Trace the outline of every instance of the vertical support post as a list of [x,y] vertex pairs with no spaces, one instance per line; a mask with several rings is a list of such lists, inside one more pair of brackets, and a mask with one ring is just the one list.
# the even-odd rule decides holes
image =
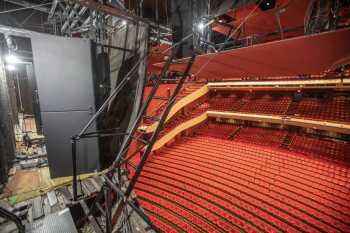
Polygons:
[[[116,208],[113,215],[112,223],[115,224],[118,220],[123,210],[130,195],[134,188],[143,169],[145,163],[149,155],[152,151],[153,146],[159,134],[163,127],[165,121],[169,113],[175,102],[177,96],[180,91],[187,76],[192,66],[193,62],[195,58],[195,54],[193,54],[187,65],[185,70],[182,75],[174,91],[168,102],[164,111],[161,116],[157,127],[153,133],[150,140],[145,149],[143,153],[140,161],[135,170],[135,172],[131,178],[123,197],[117,204]],[[155,94],[151,92],[150,96],[152,97]],[[148,107],[148,103],[144,106],[144,107]],[[129,136],[131,137],[133,132],[131,132]],[[171,53],[174,54],[176,53]]]
[[77,201],[77,163],[76,146],[77,140],[76,136],[74,136],[71,138],[72,152],[72,157],[73,175],[73,181],[72,185],[73,193],[73,200],[76,201]]
[[110,189],[106,184],[103,188],[105,201],[106,205],[106,212],[105,210],[106,218],[106,233],[111,233],[112,231],[111,214],[111,194]]

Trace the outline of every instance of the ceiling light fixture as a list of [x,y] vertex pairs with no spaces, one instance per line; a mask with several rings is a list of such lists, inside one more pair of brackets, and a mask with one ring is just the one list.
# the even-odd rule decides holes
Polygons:
[[202,31],[203,30],[205,26],[204,23],[200,22],[197,27],[198,27],[198,29]]
[[19,58],[12,54],[9,54],[5,59],[8,64],[16,64],[21,62]]
[[276,0],[261,0],[259,3],[259,8],[263,11],[265,11],[275,8],[276,2]]
[[17,68],[13,65],[7,65],[6,68],[8,71],[15,71],[16,69]]

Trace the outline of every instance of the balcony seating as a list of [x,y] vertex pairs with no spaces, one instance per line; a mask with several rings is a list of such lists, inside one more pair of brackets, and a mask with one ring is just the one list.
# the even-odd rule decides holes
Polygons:
[[235,111],[252,113],[273,114],[280,115],[285,114],[292,100],[292,98],[288,95],[267,95],[269,94],[264,95],[260,94],[256,95],[250,94],[249,93],[244,95],[238,95],[232,94],[227,97],[223,97],[219,95],[209,99],[210,109],[216,111]]
[[299,101],[292,101],[292,97],[288,94],[283,95],[279,94],[272,95],[270,94],[256,94],[254,95],[248,93],[244,95],[231,94],[227,96],[222,96],[219,94],[210,98],[208,102],[210,105],[209,109],[213,111],[236,111],[248,113],[253,113],[281,115],[288,115],[306,118],[342,122],[350,122],[350,96],[345,95],[326,98],[323,99],[310,97],[304,97]]
[[[150,104],[150,105],[148,109],[147,115],[152,116],[159,116],[162,112],[164,109],[165,105],[165,101],[161,100],[153,99]],[[182,89],[178,95],[175,103],[184,97],[192,93],[200,88],[205,84],[202,83],[185,83]],[[156,93],[156,97],[157,96],[167,97],[169,93],[168,92],[168,88],[172,94],[176,86],[176,84],[162,84],[158,89]],[[146,125],[151,125],[149,124],[155,123],[151,120],[147,120],[145,119],[143,123]],[[150,91],[151,90],[146,88],[145,95],[145,99],[147,96]]]
[[180,112],[173,116],[170,121],[166,123],[164,127],[159,136],[159,138],[166,134],[171,130],[183,123],[202,114],[207,111],[208,107],[208,104],[206,103],[198,103],[191,107],[193,108],[189,110],[187,114],[182,114],[184,113]]
[[[243,128],[234,139],[227,139],[227,135],[238,127],[233,125],[210,123],[198,131],[194,137],[182,137],[169,146],[165,147],[158,153],[152,156],[147,162],[136,186],[136,194],[141,205],[153,222],[165,232],[278,232],[350,232],[350,167],[348,163],[338,164],[308,154],[310,150],[306,150],[302,153],[293,150],[289,151],[275,146],[279,142],[275,140],[279,135],[282,139],[284,134],[279,131],[274,132],[265,129]],[[268,143],[263,146],[251,144],[252,141],[257,141],[259,137],[262,142],[267,138]],[[346,155],[345,149],[337,152]],[[294,136],[292,144],[297,144]]]
[[309,118],[335,121],[339,121],[350,122],[350,97],[342,96],[338,96],[334,97],[324,98],[315,98],[307,97],[302,99],[297,105],[297,110],[294,115]]
[[292,100],[292,98],[288,95],[274,95],[274,96],[267,94],[263,95],[258,95],[253,99],[252,99],[245,104],[240,110],[240,112],[259,113],[265,114],[269,114],[284,115],[287,110]]
[[208,101],[210,106],[210,110],[219,111],[239,111],[244,105],[251,97],[252,96],[248,93],[244,95],[240,95],[232,94],[228,96],[223,96],[219,95],[211,97],[210,97]]

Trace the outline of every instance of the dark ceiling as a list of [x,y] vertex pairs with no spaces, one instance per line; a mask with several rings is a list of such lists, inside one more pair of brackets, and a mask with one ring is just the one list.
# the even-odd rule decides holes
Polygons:
[[[53,0],[0,0],[0,24],[37,31],[50,33],[53,29],[51,24],[48,21],[48,10],[49,12]],[[156,19],[156,9],[158,9],[159,22],[162,24],[168,24],[170,16],[170,4],[171,0],[125,0],[125,7],[139,15],[141,14],[139,6],[141,1],[143,4],[142,16],[147,18]],[[229,5],[234,3],[237,4],[241,4],[253,0],[210,0],[211,7],[215,9],[222,3],[225,2]],[[36,9],[17,9],[19,8],[23,8],[23,2],[24,3],[29,5],[48,4]],[[22,4],[15,4],[16,1]],[[70,0],[73,4],[74,0]]]

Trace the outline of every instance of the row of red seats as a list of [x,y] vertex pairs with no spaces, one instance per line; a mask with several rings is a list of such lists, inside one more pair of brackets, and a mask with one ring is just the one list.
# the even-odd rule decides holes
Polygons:
[[205,134],[208,136],[220,138],[227,139],[233,136],[235,132],[237,132],[238,131],[240,127],[236,125],[230,124],[222,124],[208,123],[204,126],[206,127],[201,128],[197,133]]
[[258,232],[273,232],[277,231],[298,232],[302,231],[313,232],[345,232],[350,230],[349,186],[350,176],[349,167],[339,166],[323,161],[284,150],[258,146],[207,135],[207,130],[201,130],[200,135],[192,138],[185,137],[163,150],[147,162],[137,187],[136,191],[142,202],[142,207],[158,222],[162,222],[158,226],[167,233],[171,229],[188,232],[235,232],[239,231]]
[[242,107],[244,105],[244,101],[240,98],[236,96],[231,96],[223,98],[221,97],[210,97],[208,101],[210,105],[210,110],[227,111],[239,111]]
[[[282,146],[284,138],[287,136],[288,132],[286,131],[276,129],[252,127],[241,127],[231,124],[208,124],[206,128],[202,129],[201,132],[209,136],[226,139],[229,139],[231,134],[235,136],[230,138],[236,141],[279,148],[278,147]],[[340,163],[350,163],[350,154],[347,152],[350,151],[350,143],[339,141],[316,138],[305,135],[297,135],[293,134],[290,142],[288,146],[288,149],[311,156],[329,160]],[[240,128],[238,132],[236,130]]]
[[315,98],[304,98],[299,102],[294,103],[297,110],[294,114],[295,115],[315,119],[321,119],[328,120],[341,121],[350,122],[350,97],[342,96],[336,96],[338,97],[333,97],[325,99]]
[[279,94],[275,95],[266,94],[264,95],[259,94],[255,95],[251,94],[241,95],[236,95],[232,94],[227,96],[216,95],[211,97],[208,101],[210,105],[210,110],[217,111],[235,111],[253,113],[271,114],[280,115],[293,115],[307,118],[328,120],[350,122],[350,96],[336,96],[323,99],[310,97],[304,97],[299,101],[292,101],[292,97],[288,94],[284,95]]
[[[313,174],[309,173],[307,174],[298,166],[291,163],[286,159],[281,160],[270,158],[273,159],[267,163],[273,167],[284,167],[288,168],[288,174],[295,176],[295,177],[304,178],[304,175],[308,175],[308,176],[321,179],[325,183],[324,187],[331,187],[346,193],[347,187],[344,188],[344,184],[346,187],[346,184],[342,183],[337,186],[334,185],[340,183],[338,182],[349,180],[345,175],[344,179],[345,180],[341,179],[342,175],[340,175],[332,182],[328,180],[323,179],[322,177],[328,177],[323,174],[317,173]],[[236,143],[231,146],[222,141],[222,139],[209,139],[207,142],[207,138],[199,138],[199,137],[192,140],[197,142],[195,143],[200,143],[204,142],[205,144],[209,141],[214,143],[219,146],[224,146],[228,148],[227,150],[223,150],[223,152],[234,153],[241,154],[239,153],[244,153],[246,157],[240,159],[244,160],[251,155],[251,159],[257,163],[259,163],[259,159],[256,157],[255,150],[258,149],[262,150],[265,153],[269,153],[275,155],[282,156],[287,151],[283,151],[282,154],[272,150],[266,151],[262,148],[258,146],[254,146],[245,144],[240,144]],[[334,171],[333,169],[328,167],[323,167],[327,172]],[[261,160],[262,165],[268,161]],[[316,172],[318,168],[315,170],[310,169],[311,172]],[[185,152],[186,146],[181,147]],[[242,165],[242,162],[237,161],[236,163]],[[236,148],[232,147],[238,145],[240,146]],[[195,147],[191,149],[199,149]],[[307,181],[309,180],[307,178],[304,179]],[[308,166],[312,166],[309,163]],[[322,165],[327,164],[326,162]],[[308,181],[313,182],[311,180]]]
[[233,94],[226,96],[217,95],[209,98],[210,109],[220,111],[235,111],[255,113],[274,114],[280,115],[285,114],[292,100],[291,96],[287,95],[273,95],[267,94],[263,95],[261,94],[247,93],[239,95]]
[[[310,169],[303,170],[306,172],[309,170],[315,172],[316,176],[320,176],[329,175],[330,168],[333,177],[337,182],[341,180],[345,182],[340,185],[350,185],[345,183],[350,179],[350,173],[347,173],[349,164],[342,164],[344,165],[330,163],[328,160],[321,160],[317,159],[318,157],[310,155],[302,154],[296,152],[290,151],[286,154],[286,150],[284,149],[272,147],[264,147],[250,143],[248,147],[246,143],[237,142],[233,141],[235,146],[237,143],[239,146],[237,150],[241,152],[245,152],[250,151],[252,154],[255,150],[259,150],[265,153],[269,154],[273,157],[271,161],[282,162],[284,167],[285,164],[290,164],[297,168],[309,167]],[[190,140],[194,140],[198,139],[200,141],[209,142],[210,139],[213,143],[221,145],[223,140],[220,138],[214,138],[209,135],[205,134],[205,137],[198,136]],[[283,160],[279,160],[277,159],[283,156]],[[244,147],[243,150],[239,148]],[[303,171],[302,169],[298,172]],[[186,140],[185,138],[181,140]]]
[[235,138],[236,141],[239,141],[249,143],[253,143],[261,145],[270,146],[277,146],[277,147],[281,145],[283,138],[287,133],[286,131],[277,130],[273,129],[265,128],[247,127],[243,127],[240,131]]
[[206,103],[199,103],[198,105],[194,105],[190,111],[186,114],[184,114],[181,112],[178,113],[171,118],[171,120],[166,123],[162,131],[160,132],[159,137],[159,138],[163,136],[173,129],[181,124],[198,116],[199,116],[208,110],[208,104]]
[[309,137],[302,135],[293,135],[289,148],[294,151],[303,153],[309,155],[316,156],[325,159],[335,161],[340,161],[350,163],[350,144],[345,142],[339,141],[321,139],[314,137]]
[[[167,101],[163,100],[153,99],[150,104],[149,109],[147,113],[147,115],[152,116],[158,116],[163,112],[166,102]],[[188,82],[190,83],[185,83],[182,89],[178,95],[176,99],[175,103],[184,97],[188,95],[202,87],[205,83],[194,83]],[[160,96],[165,97],[172,94],[177,84],[162,84],[158,89],[156,93],[156,96]],[[150,125],[154,123],[154,121],[148,119],[144,119],[142,124],[149,125]],[[150,88],[146,88],[145,95],[143,96],[147,97],[150,90]]]
[[264,95],[262,96],[258,96],[245,104],[240,110],[242,112],[260,113],[281,115],[285,114],[292,100],[291,96],[278,96]]

